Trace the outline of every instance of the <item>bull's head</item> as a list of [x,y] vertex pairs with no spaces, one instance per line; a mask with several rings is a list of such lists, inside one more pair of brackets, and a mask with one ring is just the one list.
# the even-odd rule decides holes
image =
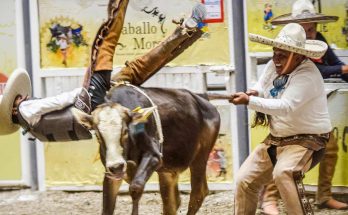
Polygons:
[[98,141],[101,147],[100,146],[102,160],[107,172],[107,176],[116,179],[122,179],[127,168],[127,162],[125,159],[125,155],[124,150],[129,140],[128,136],[129,132],[129,124],[144,123],[146,119],[153,111],[155,107],[148,108],[131,111],[119,104],[115,103],[108,103],[99,106],[89,115],[76,109],[73,109],[74,115],[79,122],[87,128],[91,130],[95,130]]

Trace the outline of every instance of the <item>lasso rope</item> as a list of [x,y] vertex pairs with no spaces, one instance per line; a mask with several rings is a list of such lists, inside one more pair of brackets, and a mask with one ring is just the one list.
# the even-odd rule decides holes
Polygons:
[[142,90],[138,87],[129,83],[126,83],[125,81],[124,85],[132,87],[134,89],[146,97],[150,102],[152,106],[152,107],[156,107],[154,111],[153,112],[154,117],[157,130],[159,140],[160,148],[160,152],[162,153],[164,138],[163,133],[160,116],[158,110],[157,106],[156,105],[150,97]]

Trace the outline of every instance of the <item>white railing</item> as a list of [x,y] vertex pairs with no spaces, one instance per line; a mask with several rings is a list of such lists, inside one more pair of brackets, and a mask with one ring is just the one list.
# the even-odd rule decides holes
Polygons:
[[[228,89],[228,76],[234,68],[229,68],[228,72],[225,65],[220,69],[215,66],[214,67],[208,66],[183,66],[181,67],[165,67],[143,84],[142,86],[147,87],[176,88],[182,88],[190,90],[197,93],[202,93],[207,91],[209,84],[221,86]],[[43,69],[40,76],[42,86],[41,89],[41,97],[53,96],[63,92],[69,91],[75,88],[82,86],[83,77],[84,73],[84,69]],[[118,72],[121,68],[114,68],[114,72]],[[222,69],[224,73],[221,73]]]

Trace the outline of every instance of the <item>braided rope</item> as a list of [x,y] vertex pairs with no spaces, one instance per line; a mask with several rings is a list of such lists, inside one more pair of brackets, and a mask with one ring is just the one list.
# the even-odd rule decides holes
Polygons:
[[154,111],[154,117],[157,130],[159,140],[160,148],[160,152],[162,153],[164,138],[163,133],[160,116],[158,110],[157,106],[155,104],[149,96],[142,90],[140,88],[129,83],[123,83],[127,86],[129,86],[131,87],[146,97],[150,102],[152,106],[152,107],[156,107]]

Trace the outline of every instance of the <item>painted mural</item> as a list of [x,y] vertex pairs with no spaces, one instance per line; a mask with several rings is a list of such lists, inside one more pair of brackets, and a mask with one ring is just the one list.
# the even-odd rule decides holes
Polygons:
[[[269,37],[274,38],[282,27],[283,26],[274,26],[269,22],[274,18],[282,14],[291,13],[292,6],[295,0],[247,0],[247,32],[259,34]],[[341,49],[348,49],[348,0],[333,0],[329,1],[319,0],[313,0],[316,11],[328,15],[332,15],[339,16],[339,21],[332,23],[318,25],[318,29],[325,37],[332,48]],[[249,42],[249,51],[256,52],[272,51],[270,47],[255,43]]]
[[[86,0],[62,0],[58,1],[50,0],[38,0],[39,11],[41,54],[41,68],[88,67],[89,59],[89,55],[94,36],[100,25],[106,18],[106,14],[107,0],[101,0],[94,1]],[[118,44],[114,61],[114,66],[123,65],[127,60],[131,60],[146,53],[157,45],[175,29],[176,25],[172,23],[173,19],[190,16],[190,9],[199,0],[179,0],[171,1],[169,6],[167,0],[147,0],[143,1],[135,0],[131,0],[128,8],[125,22],[122,31],[122,35]],[[209,18],[212,22],[205,28],[206,34],[186,52],[173,61],[172,65],[223,64],[229,64],[229,53],[228,38],[227,23],[228,17],[224,16],[223,5],[224,1],[206,1],[208,5]],[[219,50],[212,55],[210,50]]]
[[66,67],[68,67],[68,60],[69,58],[69,63],[73,64],[78,63],[79,60],[87,60],[80,57],[87,53],[88,47],[86,40],[86,35],[82,25],[73,20],[66,18],[61,17],[50,20],[44,28],[47,32],[42,34],[42,40],[47,41],[46,46],[50,58],[50,61],[57,62],[61,62]]

